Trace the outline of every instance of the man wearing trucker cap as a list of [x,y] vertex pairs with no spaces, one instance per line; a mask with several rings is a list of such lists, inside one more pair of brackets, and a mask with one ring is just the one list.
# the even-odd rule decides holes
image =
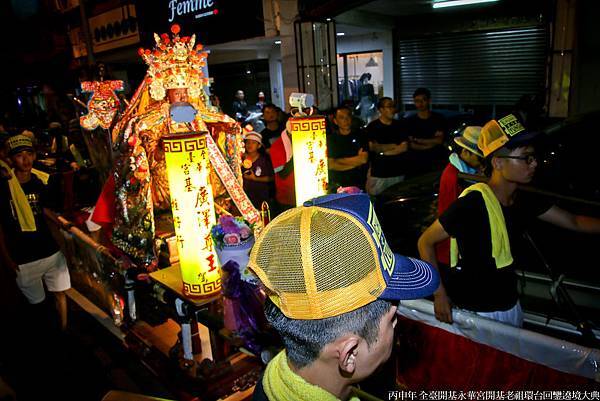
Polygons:
[[423,298],[433,293],[439,284],[439,278],[434,268],[427,263],[392,253],[385,239],[367,194],[334,194],[313,199],[302,206],[286,211],[271,222],[261,234],[251,252],[249,266],[260,278],[269,296],[265,308],[266,317],[283,339],[285,349],[269,362],[262,380],[257,383],[254,399],[275,401],[292,400],[358,400],[353,394],[351,386],[370,376],[391,354],[396,316],[397,300]]
[[442,273],[443,283],[434,294],[434,307],[436,318],[443,322],[452,323],[452,305],[471,311],[488,318],[520,327],[524,318],[518,300],[516,266],[512,251],[518,246],[528,221],[536,217],[544,221],[570,230],[592,233],[600,233],[600,219],[572,214],[553,205],[549,201],[518,190],[518,185],[531,183],[538,163],[532,143],[537,133],[527,132],[513,114],[488,122],[481,130],[478,145],[484,156],[487,183],[477,183],[467,188],[461,195],[421,236],[418,244],[420,256],[437,267],[434,245],[451,237],[450,268]]
[[67,323],[67,300],[65,291],[70,288],[70,278],[65,258],[53,237],[44,216],[44,208],[51,207],[56,196],[52,196],[44,180],[49,178],[32,167],[36,156],[31,138],[24,135],[17,135],[7,139],[8,153],[13,166],[13,177],[0,185],[0,229],[3,233],[3,239],[0,248],[4,261],[15,275],[17,285],[32,307],[33,312],[44,318],[46,313],[45,307],[46,289],[53,294],[61,331],[65,330]]

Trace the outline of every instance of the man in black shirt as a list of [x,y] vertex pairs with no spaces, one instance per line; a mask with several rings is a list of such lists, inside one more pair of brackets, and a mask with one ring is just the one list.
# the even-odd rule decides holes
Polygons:
[[263,120],[265,124],[265,127],[260,133],[262,137],[263,143],[264,148],[268,150],[273,142],[281,136],[282,128],[279,121],[279,112],[277,107],[273,104],[266,104],[263,108]]
[[247,102],[243,99],[245,99],[245,95],[242,90],[238,90],[235,95],[235,99],[232,105],[232,111],[234,118],[238,121],[243,121],[248,114],[248,109]]
[[410,146],[411,164],[410,168],[412,173],[420,173],[435,170],[437,167],[441,169],[446,162],[447,158],[446,152],[442,145],[445,133],[447,129],[445,120],[443,116],[430,110],[430,103],[431,95],[429,90],[425,88],[419,88],[413,93],[413,98],[417,113],[404,119],[405,128],[410,140]]
[[351,110],[345,107],[338,107],[334,112],[334,120],[335,127],[331,133],[327,135],[328,166],[329,170],[329,184],[331,188],[354,186],[364,190],[368,166],[368,143],[364,134],[358,130],[352,128],[352,114]]
[[443,322],[452,323],[451,303],[461,308],[467,309],[489,318],[518,326],[522,324],[522,312],[518,301],[516,268],[517,262],[510,251],[516,247],[527,222],[534,218],[571,230],[592,233],[600,233],[600,219],[572,214],[558,207],[531,197],[518,189],[518,184],[528,184],[532,179],[538,163],[531,143],[535,134],[526,132],[513,114],[500,119],[488,122],[482,129],[477,145],[485,157],[488,181],[470,186],[419,238],[418,247],[421,258],[437,266],[434,245],[451,237],[456,240],[450,269],[442,274],[442,283],[434,295],[434,307],[436,318]]
[[0,222],[3,240],[0,244],[0,249],[8,266],[16,275],[17,285],[31,304],[41,304],[45,298],[44,286],[55,295],[56,306],[59,314],[61,328],[66,330],[67,318],[67,308],[65,291],[70,288],[70,279],[65,259],[51,233],[44,218],[43,209],[50,204],[46,186],[32,171],[35,154],[31,139],[21,134],[8,139],[9,154],[14,170],[14,175],[11,179],[0,182]]
[[378,103],[378,109],[380,113],[380,117],[369,124],[366,129],[369,146],[369,152],[370,168],[366,186],[367,192],[371,195],[378,195],[391,186],[403,180],[406,169],[406,153],[408,149],[408,137],[402,124],[398,121],[394,119],[396,109],[393,99],[386,97],[382,97]]

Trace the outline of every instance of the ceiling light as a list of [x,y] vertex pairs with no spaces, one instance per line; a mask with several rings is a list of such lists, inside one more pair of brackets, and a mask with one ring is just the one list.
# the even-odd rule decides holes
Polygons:
[[279,45],[281,44],[281,40],[276,40],[275,39],[274,44]]
[[432,5],[434,9],[438,8],[442,8],[458,6],[470,5],[474,4],[483,3],[497,2],[499,0],[448,0],[444,1],[434,1]]
[[366,64],[366,67],[377,67],[378,65],[378,64],[372,56]]
[[339,36],[343,36],[346,34],[343,32],[337,32],[336,35]]

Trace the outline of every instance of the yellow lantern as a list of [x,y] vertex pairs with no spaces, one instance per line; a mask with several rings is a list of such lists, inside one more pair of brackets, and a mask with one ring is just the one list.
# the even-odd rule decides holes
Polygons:
[[300,117],[289,119],[292,139],[292,144],[295,182],[296,205],[300,206],[307,200],[327,193],[328,177],[326,135],[326,123],[324,117]]
[[189,296],[205,296],[213,294],[219,291],[221,287],[221,280],[211,235],[211,228],[216,222],[212,189],[209,181],[210,165],[207,147],[206,132],[168,134],[162,138],[165,155],[171,202],[180,266],[185,294]]

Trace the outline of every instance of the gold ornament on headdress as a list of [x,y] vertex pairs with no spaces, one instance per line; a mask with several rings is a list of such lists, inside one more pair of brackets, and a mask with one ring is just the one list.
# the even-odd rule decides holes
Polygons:
[[140,48],[139,53],[148,66],[148,79],[150,95],[154,100],[162,100],[165,96],[167,89],[187,88],[190,97],[195,98],[199,97],[204,85],[208,84],[208,79],[203,76],[202,69],[206,64],[207,53],[201,51],[203,47],[200,43],[195,46],[195,35],[179,37],[180,27],[176,24],[171,27],[172,39],[165,33],[161,35],[154,34],[156,45],[153,51]]

